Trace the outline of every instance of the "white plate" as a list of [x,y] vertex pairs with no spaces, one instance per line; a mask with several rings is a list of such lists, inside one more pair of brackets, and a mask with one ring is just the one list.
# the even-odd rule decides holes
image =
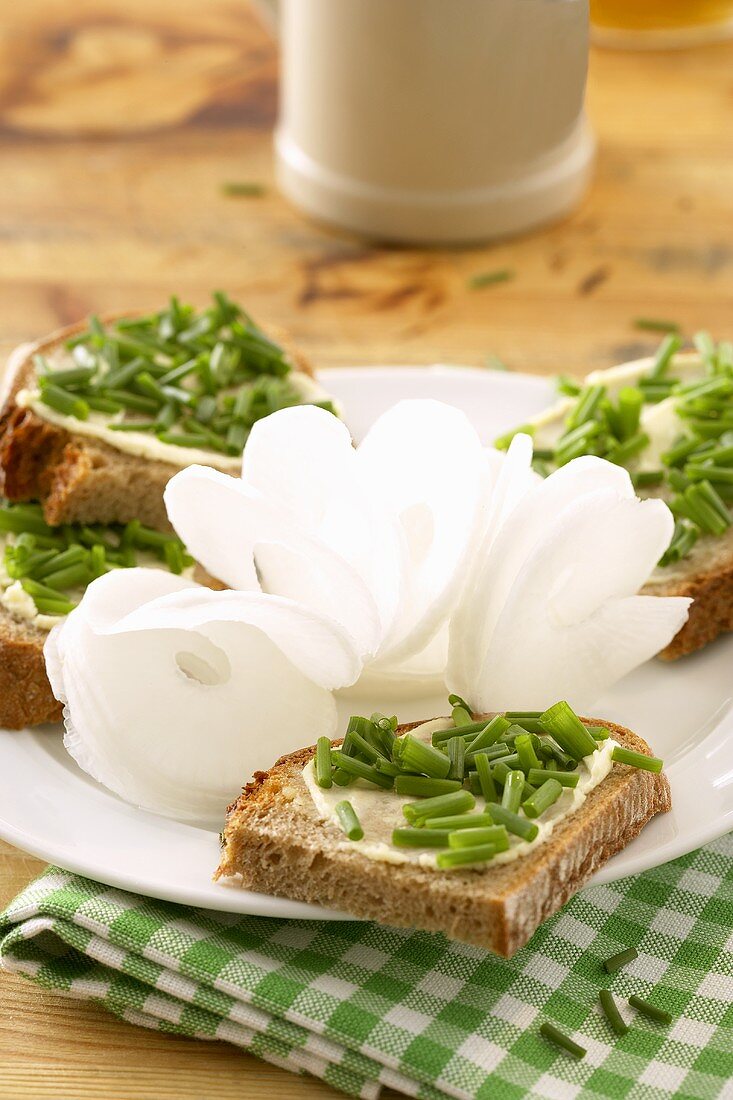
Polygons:
[[[218,858],[218,837],[213,830],[180,824],[133,808],[104,790],[76,767],[63,749],[59,728],[43,727],[21,732],[0,731],[0,837],[41,858],[114,886],[179,903],[260,915],[295,918],[344,919],[344,914],[213,884],[210,879]],[[666,862],[733,828],[733,639],[720,640],[700,654],[671,665],[655,661],[636,671],[596,704],[593,713],[633,728],[665,759],[673,793],[674,811],[656,818],[631,845],[607,864],[593,882],[606,882]],[[381,368],[329,370],[324,382],[343,403],[347,421],[358,439],[381,411],[403,397],[433,396],[464,409],[487,441],[543,408],[553,398],[550,382],[529,376],[456,368]],[[445,699],[422,698],[394,707],[403,721],[445,713]],[[377,697],[364,704],[369,710],[383,709]],[[343,701],[341,712],[346,717],[354,703]]]

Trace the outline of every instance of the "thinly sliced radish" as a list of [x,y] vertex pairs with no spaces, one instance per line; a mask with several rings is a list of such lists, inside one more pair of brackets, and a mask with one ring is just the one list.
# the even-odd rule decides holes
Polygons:
[[363,579],[348,561],[292,522],[276,505],[240,481],[208,468],[192,466],[175,475],[166,488],[165,501],[171,521],[192,554],[209,572],[231,588],[243,591],[262,591],[291,598],[314,612],[332,617],[350,632],[362,656],[371,655],[379,645],[382,634],[380,610]]
[[[65,745],[80,767],[125,800],[148,810],[182,820],[219,821],[225,805],[255,769],[270,767],[273,758],[336,731],[336,709],[330,689],[354,681],[361,665],[347,637],[327,621],[285,601],[255,593],[213,592],[194,586],[172,591],[163,572],[157,601],[133,608],[116,623],[110,611],[115,603],[130,609],[138,602],[141,570],[129,570],[94,581],[78,608],[48,637],[47,648],[57,696],[65,702]],[[319,684],[307,672],[318,674]]]
[[[536,709],[564,696],[578,707],[591,701],[613,682],[663,648],[686,621],[690,600],[678,598],[648,598],[635,596],[669,541],[674,523],[663,501],[637,501],[610,490],[593,491],[566,505],[535,540],[499,546],[499,540],[508,538],[509,524],[494,544],[502,553],[495,582],[487,596],[486,617],[493,628],[486,639],[483,618],[477,611],[472,634],[480,643],[480,668],[473,684],[461,684],[477,709]],[[617,611],[622,607],[629,620],[627,627]]]
[[483,447],[475,430],[461,411],[433,400],[401,401],[378,419],[356,452],[360,470],[372,489],[384,501],[400,523],[406,549],[405,595],[396,624],[379,652],[380,660],[399,663],[425,648],[451,610],[463,580],[463,573],[473,542],[481,502],[486,489],[488,475]]

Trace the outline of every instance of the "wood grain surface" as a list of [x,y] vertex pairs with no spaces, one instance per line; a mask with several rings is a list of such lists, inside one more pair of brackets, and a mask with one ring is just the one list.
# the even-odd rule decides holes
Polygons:
[[[672,317],[690,331],[704,326],[720,337],[733,334],[733,44],[669,53],[592,53],[588,109],[600,144],[595,181],[581,207],[564,222],[525,237],[480,248],[425,251],[377,247],[307,222],[278,196],[271,181],[271,130],[276,114],[277,51],[245,0],[26,0],[0,9],[0,351],[92,311],[158,306],[173,292],[202,304],[216,285],[241,298],[255,315],[285,325],[319,365],[451,362],[481,365],[494,353],[516,370],[582,372],[646,352],[657,342],[631,325],[638,315]],[[237,1100],[334,1096],[326,1085],[282,1073],[223,1044],[185,1041],[119,1023],[99,1009],[40,992],[18,979],[0,978],[0,1099]],[[42,866],[35,860],[0,843],[0,905],[10,899]],[[512,281],[480,290],[469,289],[472,274],[502,267],[515,271]],[[231,198],[221,192],[225,181],[253,181],[266,186],[262,198]]]

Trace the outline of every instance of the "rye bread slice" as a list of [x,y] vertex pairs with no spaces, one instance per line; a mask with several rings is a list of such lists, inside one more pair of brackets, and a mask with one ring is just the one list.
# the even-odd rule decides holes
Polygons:
[[[12,501],[40,500],[46,520],[52,526],[64,523],[125,523],[135,519],[162,531],[170,530],[163,500],[164,487],[180,467],[170,463],[129,454],[92,437],[68,431],[43,419],[31,410],[16,406],[15,398],[19,390],[32,386],[35,378],[34,355],[50,353],[86,327],[86,322],[79,322],[18,350],[11,356],[0,415],[0,494]],[[264,330],[285,348],[297,369],[312,376],[313,370],[308,362],[279,331],[270,326]],[[103,317],[104,322],[111,322],[129,314]]]
[[[558,824],[547,842],[513,863],[476,870],[435,871],[412,865],[379,863],[360,854],[357,845],[349,847],[337,825],[321,821],[302,778],[302,770],[315,751],[312,746],[282,758],[267,772],[258,772],[227,812],[220,865],[215,875],[250,890],[318,904],[392,926],[405,926],[446,933],[448,937],[484,947],[509,958],[528,941],[538,926],[558,910],[612,856],[626,846],[655,814],[672,808],[667,777],[617,764],[578,811]],[[627,747],[651,756],[651,751],[644,741],[626,728],[605,721],[613,737]],[[398,728],[401,734],[418,725],[414,722]],[[599,725],[600,719],[582,719]]]

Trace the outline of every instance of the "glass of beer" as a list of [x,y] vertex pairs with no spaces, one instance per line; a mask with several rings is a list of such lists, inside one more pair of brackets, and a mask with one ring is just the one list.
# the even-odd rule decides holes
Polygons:
[[733,0],[590,0],[593,40],[596,44],[624,48],[674,48],[709,42],[733,36]]

